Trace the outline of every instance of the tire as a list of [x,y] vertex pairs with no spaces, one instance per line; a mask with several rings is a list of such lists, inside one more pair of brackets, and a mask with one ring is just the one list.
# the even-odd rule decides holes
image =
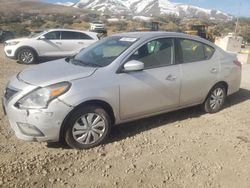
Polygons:
[[17,58],[20,63],[27,64],[31,64],[35,63],[37,56],[36,58],[36,53],[31,49],[27,48],[23,48],[25,49],[22,49],[18,52],[17,57]]
[[111,127],[111,121],[109,116],[105,110],[97,106],[88,106],[90,107],[86,107],[80,108],[73,112],[68,119],[65,134],[65,140],[68,145],[73,148],[78,149],[87,149],[92,148],[101,144],[106,140],[109,135]]
[[211,89],[204,103],[203,104],[203,108],[205,112],[210,113],[215,113],[219,111],[223,108],[223,105],[225,101],[226,95],[226,87],[221,84],[217,84]]

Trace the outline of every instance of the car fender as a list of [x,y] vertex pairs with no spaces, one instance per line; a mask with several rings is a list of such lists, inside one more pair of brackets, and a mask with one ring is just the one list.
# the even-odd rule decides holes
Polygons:
[[15,53],[15,57],[16,59],[20,50],[28,48],[29,49],[33,50],[35,52],[36,56],[39,56],[38,51],[37,53],[37,49],[36,51],[33,47],[26,45],[28,46],[21,46],[16,49]]

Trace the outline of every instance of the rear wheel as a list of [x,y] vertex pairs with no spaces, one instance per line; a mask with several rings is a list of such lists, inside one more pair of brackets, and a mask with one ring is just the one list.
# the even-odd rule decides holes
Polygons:
[[107,114],[105,110],[99,107],[93,107],[87,107],[81,108],[72,113],[68,121],[68,125],[66,129],[65,140],[68,145],[73,148],[80,149],[88,149],[96,146],[104,142],[105,140],[109,135],[110,130],[111,126],[111,123],[109,115]]
[[214,86],[211,90],[206,100],[203,105],[204,110],[208,113],[215,113],[221,110],[223,106],[225,99],[226,95],[226,91],[225,87],[221,84],[217,84],[219,85]]
[[36,60],[36,56],[35,52],[32,49],[26,48],[22,49],[18,52],[17,58],[18,56],[18,60],[20,63],[27,64],[33,64]]

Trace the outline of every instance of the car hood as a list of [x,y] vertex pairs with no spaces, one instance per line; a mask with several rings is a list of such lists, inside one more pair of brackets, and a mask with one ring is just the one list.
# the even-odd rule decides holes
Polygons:
[[6,43],[13,42],[21,42],[26,40],[30,40],[30,38],[16,38],[14,39],[13,39],[5,41]]
[[18,74],[17,77],[20,81],[26,82],[26,83],[42,87],[53,84],[65,81],[69,81],[82,78],[88,77],[92,75],[95,71],[98,68],[75,65],[70,63],[68,63],[65,59],[61,59],[59,60],[51,61],[49,62],[34,66],[30,68],[26,69]]

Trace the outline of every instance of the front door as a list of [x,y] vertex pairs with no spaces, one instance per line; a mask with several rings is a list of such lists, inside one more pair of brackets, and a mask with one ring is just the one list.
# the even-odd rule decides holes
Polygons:
[[47,33],[43,36],[46,38],[42,39],[39,39],[38,42],[38,47],[40,56],[63,56],[64,54],[62,50],[61,33],[60,31],[52,31]]
[[176,65],[174,60],[175,55],[174,40],[167,38],[161,38],[148,42],[139,48],[127,61],[132,60],[136,60],[140,61],[144,63],[144,70],[135,72],[121,73],[119,74],[120,94],[120,115],[122,120],[135,118],[141,116],[148,115],[160,112],[172,108],[179,106],[180,86],[180,65]]

